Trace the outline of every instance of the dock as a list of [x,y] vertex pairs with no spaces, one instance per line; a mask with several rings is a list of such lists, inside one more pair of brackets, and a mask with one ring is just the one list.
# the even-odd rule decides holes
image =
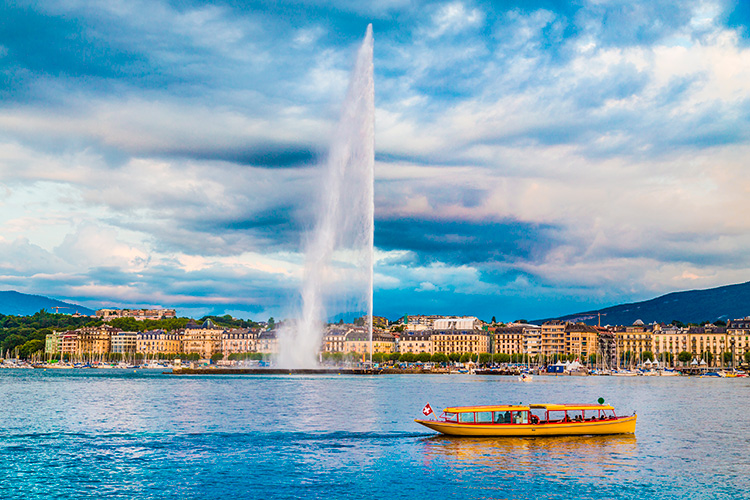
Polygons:
[[167,372],[163,372],[163,374],[176,375],[379,375],[382,371],[378,369],[366,368],[325,368],[303,369],[260,368],[183,368]]

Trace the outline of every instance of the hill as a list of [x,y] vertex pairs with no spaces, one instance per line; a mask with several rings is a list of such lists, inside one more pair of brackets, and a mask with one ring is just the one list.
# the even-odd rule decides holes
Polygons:
[[750,315],[750,282],[707,289],[675,292],[645,301],[618,305],[596,310],[533,321],[536,324],[555,319],[576,322],[583,322],[595,326],[601,313],[601,325],[630,325],[640,318],[645,323],[659,322],[669,323],[673,320],[691,323],[742,318]]
[[14,291],[0,291],[0,314],[8,315],[25,316],[32,315],[44,308],[49,312],[55,312],[55,308],[59,308],[59,313],[72,314],[77,312],[83,315],[93,316],[96,311],[76,304],[68,303],[58,300],[42,296],[25,294]]

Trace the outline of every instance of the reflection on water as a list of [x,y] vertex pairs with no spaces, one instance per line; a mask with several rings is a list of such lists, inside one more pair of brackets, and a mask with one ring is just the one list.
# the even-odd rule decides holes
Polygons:
[[610,475],[614,469],[620,474],[637,470],[637,441],[634,435],[624,435],[510,438],[478,438],[456,437],[439,435],[421,440],[425,462],[444,461],[448,464],[463,468],[467,466],[484,468],[511,473],[538,472],[543,469],[549,475],[577,477],[583,475],[596,477]]

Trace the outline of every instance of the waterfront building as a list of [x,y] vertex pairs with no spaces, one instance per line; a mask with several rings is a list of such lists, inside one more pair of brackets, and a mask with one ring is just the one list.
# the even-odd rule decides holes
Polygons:
[[100,355],[109,353],[111,349],[111,335],[122,331],[123,330],[106,325],[94,327],[86,327],[78,329],[78,345],[77,354]]
[[256,352],[257,348],[256,344],[257,342],[258,332],[248,328],[232,329],[222,332],[221,337],[221,350],[226,360],[230,354],[237,353]]
[[[344,344],[345,352],[351,353],[366,354],[370,353],[370,346],[369,333],[363,328],[356,327],[350,330],[346,333]],[[392,334],[384,332],[373,332],[372,345],[372,353],[391,353],[396,352],[396,343],[395,338]]]
[[598,332],[597,345],[597,350],[600,357],[602,368],[610,370],[616,368],[618,365],[618,354],[617,339],[614,332],[603,328],[597,327]]
[[679,354],[682,352],[691,352],[688,330],[672,325],[663,326],[656,324],[652,334],[652,351],[656,359],[661,363],[671,366],[677,366]]
[[412,353],[416,354],[425,353],[433,354],[432,330],[423,330],[425,331],[405,332],[397,336],[397,352],[402,353]]
[[333,353],[334,352],[345,352],[345,340],[347,331],[352,326],[342,325],[333,325],[328,327],[324,336],[321,351]]
[[158,329],[138,333],[136,339],[136,351],[148,358],[158,354],[170,354],[175,355],[183,352],[183,345],[181,335],[177,332],[167,332],[164,330]]
[[523,324],[523,353],[533,359],[537,357],[541,352],[541,326],[528,324]]
[[182,341],[183,352],[187,354],[198,354],[203,359],[208,359],[215,353],[221,352],[222,346],[222,334],[225,330],[217,326],[208,318],[202,325],[198,325],[193,321],[189,322],[183,331]]
[[556,355],[561,356],[566,354],[565,349],[565,330],[567,322],[559,320],[554,320],[543,323],[540,330],[541,345],[540,352],[543,356],[548,358]]
[[60,350],[60,337],[61,333],[55,331],[52,333],[46,335],[45,342],[45,354],[57,354]]
[[274,354],[278,353],[278,345],[277,330],[269,330],[267,331],[262,331],[258,334],[256,342],[256,346],[257,352],[265,354]]
[[718,327],[709,324],[702,327],[692,327],[688,329],[690,351],[693,355],[694,359],[704,359],[709,366],[724,366],[724,352],[729,352],[729,348],[726,329],[722,327]]
[[79,342],[79,333],[76,331],[68,331],[62,332],[59,336],[59,350],[60,354],[69,356],[78,354]]
[[727,340],[730,350],[733,354],[733,361],[735,367],[739,366],[746,362],[744,357],[746,352],[750,352],[750,317],[740,318],[742,319],[729,320],[727,326]]
[[125,355],[134,354],[137,350],[137,332],[129,332],[121,331],[112,334],[110,339],[111,343],[111,352]]
[[643,353],[648,352],[652,352],[653,344],[652,328],[637,319],[633,325],[621,327],[615,332],[618,345],[618,355],[621,359],[621,364],[626,365],[636,365],[642,363]]
[[565,348],[567,356],[574,356],[579,362],[584,364],[588,362],[589,355],[598,353],[598,336],[599,332],[596,327],[590,326],[583,323],[568,323],[565,328]]
[[490,341],[488,332],[481,330],[481,322],[475,317],[464,317],[460,318],[444,318],[435,321],[432,337],[433,343],[433,349],[435,353],[444,353],[446,354],[457,353],[461,354],[466,353],[473,354],[486,353],[490,351]]
[[497,327],[492,327],[488,330],[494,338],[494,345],[492,351],[493,354],[506,354],[511,355],[525,353],[524,344],[524,326],[520,325]]

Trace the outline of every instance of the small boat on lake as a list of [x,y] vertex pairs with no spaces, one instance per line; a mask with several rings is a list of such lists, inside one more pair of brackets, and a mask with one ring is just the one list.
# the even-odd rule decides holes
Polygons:
[[[529,405],[508,405],[449,407],[435,420],[415,419],[417,423],[444,434],[458,436],[556,436],[581,435],[631,434],[635,432],[637,415],[625,416],[617,416],[612,406],[600,404],[590,405],[533,404]],[[425,408],[432,411],[428,404]]]

